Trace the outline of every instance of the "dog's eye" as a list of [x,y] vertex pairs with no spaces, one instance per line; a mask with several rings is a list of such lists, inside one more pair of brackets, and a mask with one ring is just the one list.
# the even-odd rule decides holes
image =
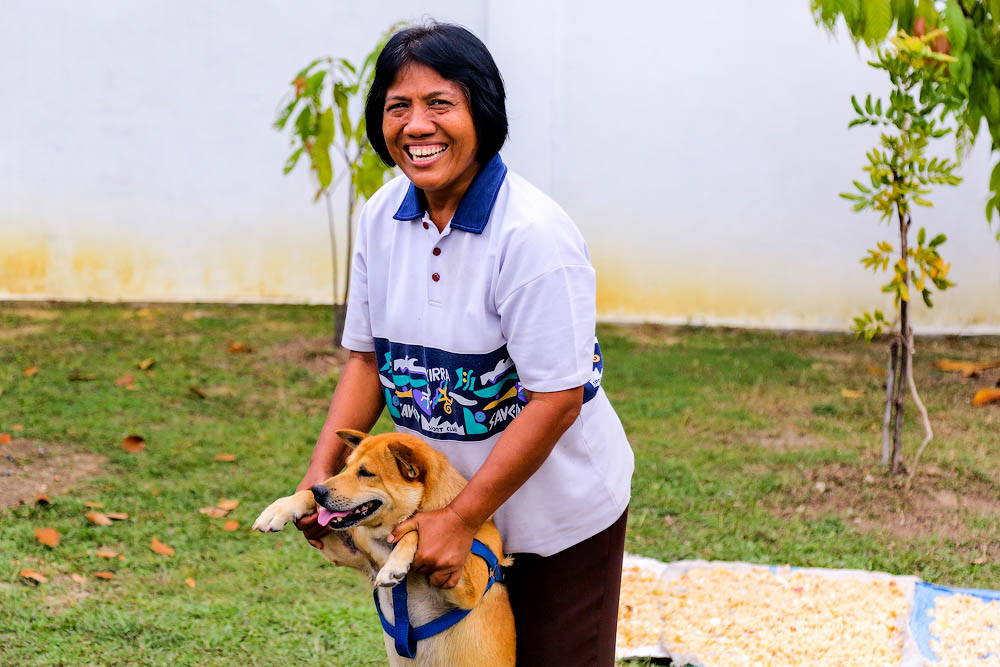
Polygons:
[[375,477],[375,474],[368,471],[364,468],[359,468],[357,475],[359,478],[366,477]]

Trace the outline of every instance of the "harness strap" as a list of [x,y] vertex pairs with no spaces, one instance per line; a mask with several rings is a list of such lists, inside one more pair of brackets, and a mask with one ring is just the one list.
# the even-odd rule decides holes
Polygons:
[[[393,637],[396,651],[402,657],[415,658],[417,650],[417,642],[439,634],[462,620],[471,610],[456,608],[425,624],[415,628],[410,624],[407,603],[406,579],[392,589],[392,599],[395,624],[390,624],[380,608],[377,590],[373,591],[376,610],[385,633]],[[478,540],[473,540],[471,553],[484,559],[488,565],[490,577],[484,592],[484,597],[495,582],[502,582],[503,578],[502,569],[499,564],[499,560],[485,544]]]

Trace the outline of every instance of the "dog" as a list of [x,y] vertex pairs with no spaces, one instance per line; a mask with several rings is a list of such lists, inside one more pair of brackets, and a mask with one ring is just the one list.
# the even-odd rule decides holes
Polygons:
[[[367,576],[375,587],[378,608],[391,627],[394,622],[393,587],[405,582],[410,627],[418,628],[456,609],[470,610],[466,616],[438,634],[416,642],[416,656],[411,660],[398,650],[398,643],[387,629],[383,636],[390,665],[495,667],[515,665],[515,633],[513,616],[504,584],[491,585],[491,569],[484,558],[470,554],[463,567],[459,583],[452,589],[432,587],[426,575],[409,572],[419,540],[416,530],[405,534],[393,546],[385,540],[396,525],[416,513],[441,509],[455,498],[467,482],[443,455],[415,436],[395,432],[374,436],[351,430],[340,430],[337,435],[353,449],[342,472],[311,488],[277,500],[262,512],[252,527],[262,532],[279,532],[288,522],[319,511],[318,522],[335,530],[323,538],[321,554],[333,564],[355,568]],[[503,566],[512,561],[504,559],[500,534],[491,518],[479,530],[475,536]]]

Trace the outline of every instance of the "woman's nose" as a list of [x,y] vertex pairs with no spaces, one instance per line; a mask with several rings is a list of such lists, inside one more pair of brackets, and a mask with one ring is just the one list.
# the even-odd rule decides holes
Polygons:
[[403,131],[410,136],[423,136],[433,134],[436,128],[434,124],[427,118],[426,114],[417,109],[411,114]]

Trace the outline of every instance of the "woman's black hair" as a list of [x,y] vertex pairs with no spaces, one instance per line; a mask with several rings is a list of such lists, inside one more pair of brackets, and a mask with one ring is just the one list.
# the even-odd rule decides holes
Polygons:
[[412,63],[420,63],[434,70],[442,77],[458,84],[465,93],[474,123],[478,144],[476,157],[477,163],[484,164],[500,150],[508,135],[504,85],[498,69],[486,46],[468,30],[458,25],[442,23],[432,23],[428,25],[404,29],[394,34],[388,41],[377,58],[373,82],[368,94],[365,107],[366,131],[372,147],[384,162],[391,166],[396,166],[388,151],[382,129],[382,124],[386,95],[398,72],[405,66]]

